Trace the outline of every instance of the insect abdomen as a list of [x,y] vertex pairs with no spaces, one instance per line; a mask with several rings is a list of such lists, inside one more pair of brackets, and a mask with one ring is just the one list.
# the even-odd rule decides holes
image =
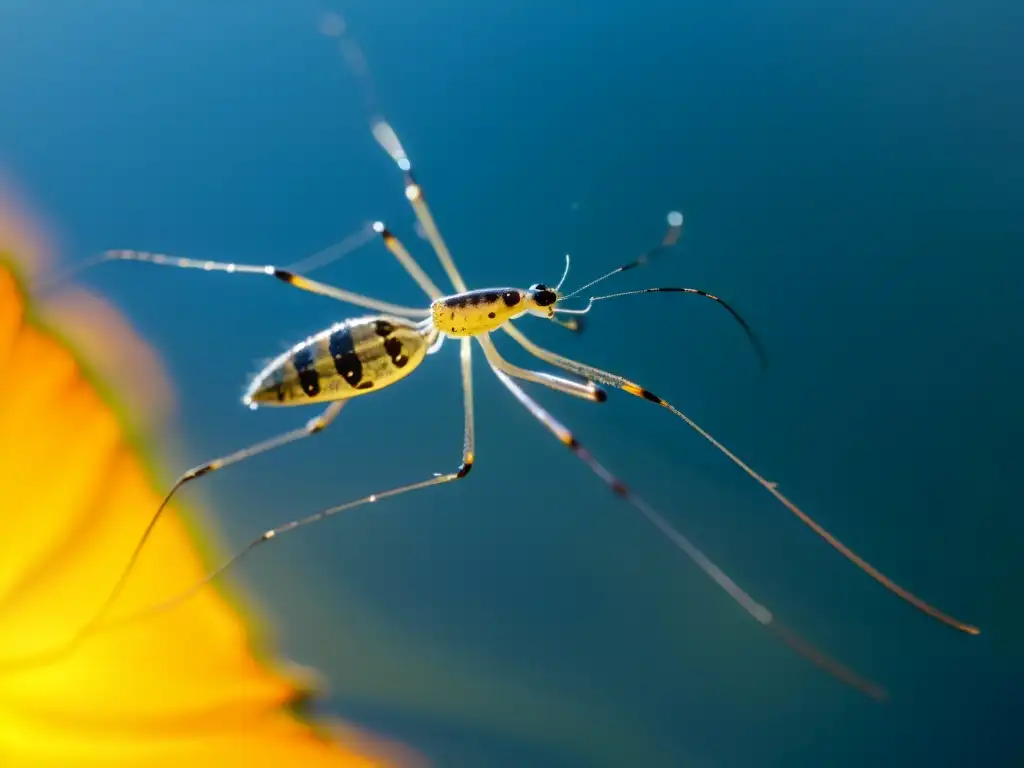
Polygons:
[[496,288],[470,291],[435,300],[431,306],[432,321],[436,329],[449,336],[471,336],[496,329],[505,322],[523,313],[525,309],[522,291],[510,288]]
[[345,399],[370,392],[393,384],[411,373],[424,359],[429,343],[423,332],[410,322],[399,318],[376,316],[351,320],[337,324],[293,347],[270,363],[254,380],[243,401],[263,405],[299,405]]

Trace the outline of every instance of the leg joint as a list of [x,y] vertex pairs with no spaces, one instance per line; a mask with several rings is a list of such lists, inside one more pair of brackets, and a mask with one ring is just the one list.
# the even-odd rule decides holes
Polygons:
[[467,476],[473,467],[475,456],[471,453],[465,454],[465,456],[455,476],[455,479],[461,479]]
[[189,470],[180,478],[179,483],[190,481],[214,471],[220,468],[221,462],[216,460]]

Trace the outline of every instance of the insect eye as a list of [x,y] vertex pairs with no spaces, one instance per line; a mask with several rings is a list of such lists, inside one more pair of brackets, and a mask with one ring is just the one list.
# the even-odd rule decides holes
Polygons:
[[558,299],[556,292],[550,289],[543,284],[538,283],[531,286],[530,292],[536,305],[540,307],[545,307],[556,303]]

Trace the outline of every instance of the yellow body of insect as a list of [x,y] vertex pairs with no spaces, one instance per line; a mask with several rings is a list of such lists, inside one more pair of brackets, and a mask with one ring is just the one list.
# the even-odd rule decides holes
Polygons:
[[402,318],[378,315],[353,319],[334,325],[294,346],[267,365],[254,379],[243,399],[247,405],[299,405],[348,399],[392,384],[404,378],[419,366],[437,335],[433,328]]
[[474,336],[496,330],[505,323],[527,313],[550,317],[554,315],[554,306],[558,299],[558,294],[538,283],[527,290],[511,288],[495,288],[469,291],[433,300],[430,309],[433,327],[447,336],[459,337]]

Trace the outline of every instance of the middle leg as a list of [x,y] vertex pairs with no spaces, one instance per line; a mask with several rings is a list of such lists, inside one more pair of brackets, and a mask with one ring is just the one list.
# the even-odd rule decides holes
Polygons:
[[508,322],[502,328],[526,350],[542,360],[565,370],[619,389],[629,394],[654,403],[666,409],[679,418],[724,454],[734,463],[769,492],[793,514],[845,557],[887,589],[929,616],[949,626],[969,634],[979,634],[978,629],[950,616],[923,600],[893,581],[849,548],[781,493],[776,484],[767,480],[689,417],[674,406],[650,391],[623,377],[564,357],[536,345]]
[[605,391],[595,385],[592,381],[588,381],[584,384],[568,379],[543,372],[526,370],[507,362],[498,352],[488,334],[483,334],[477,338],[491,367],[500,370],[509,375],[516,378],[541,384],[560,392],[576,397],[594,402],[605,402],[607,397]]
[[369,495],[283,524],[267,531],[244,546],[241,550],[194,585],[178,595],[137,612],[96,627],[97,630],[106,630],[152,616],[170,609],[192,596],[254,549],[282,535],[308,525],[322,521],[339,513],[406,493],[462,479],[468,475],[475,461],[475,439],[472,379],[471,339],[467,337],[460,340],[460,362],[464,404],[464,437],[461,463],[456,470],[443,474],[435,474],[429,479]]
[[723,589],[750,615],[798,654],[836,678],[876,700],[884,700],[888,695],[880,686],[866,679],[820,650],[780,623],[768,609],[757,602],[682,534],[665,518],[629,489],[593,457],[578,441],[572,433],[525,393],[506,373],[491,366],[499,379],[527,409],[539,421],[608,485],[611,490],[628,502]]

